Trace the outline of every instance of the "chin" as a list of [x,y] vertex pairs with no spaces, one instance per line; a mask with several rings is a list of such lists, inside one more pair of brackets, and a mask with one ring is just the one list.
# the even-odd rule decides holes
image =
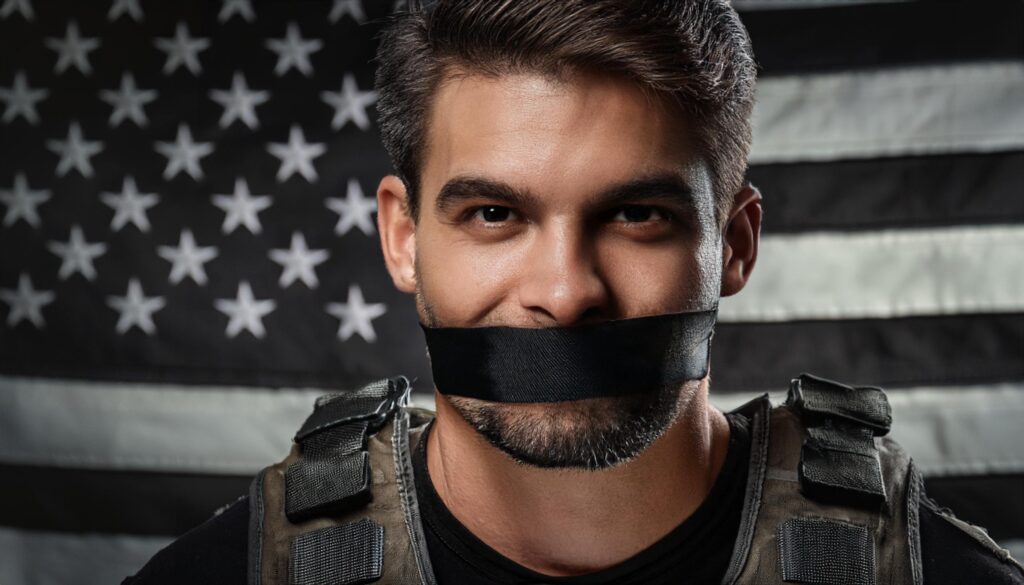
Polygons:
[[448,397],[452,406],[472,427],[492,444],[520,464],[540,468],[555,469],[600,470],[615,467],[636,458],[665,433],[675,420],[680,410],[681,399],[692,384],[685,384],[642,395],[633,395],[551,403],[500,403],[455,396]]

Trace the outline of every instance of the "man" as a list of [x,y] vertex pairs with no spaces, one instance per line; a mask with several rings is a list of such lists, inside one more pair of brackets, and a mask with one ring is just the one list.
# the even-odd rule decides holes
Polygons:
[[435,417],[404,406],[408,383],[400,377],[322,400],[299,432],[291,456],[258,476],[250,495],[159,553],[130,583],[822,583],[1024,583],[1024,570],[981,531],[956,519],[923,496],[913,464],[886,435],[890,422],[887,401],[878,389],[849,387],[804,375],[793,381],[787,406],[770,411],[763,398],[727,415],[710,406],[707,358],[717,299],[742,291],[757,258],[762,196],[745,180],[755,68],[746,33],[726,0],[444,0],[397,17],[382,37],[378,78],[380,127],[398,174],[383,178],[378,189],[379,225],[385,262],[397,288],[415,296],[437,384]]

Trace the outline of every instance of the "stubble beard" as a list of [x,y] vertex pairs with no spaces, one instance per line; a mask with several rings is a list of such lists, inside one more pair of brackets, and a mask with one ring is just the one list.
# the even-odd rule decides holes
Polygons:
[[[501,403],[458,396],[446,396],[450,403],[466,422],[493,445],[519,463],[539,468],[597,470],[610,468],[636,458],[666,432],[676,420],[685,399],[699,390],[700,381],[692,381],[662,388],[651,393],[548,403]],[[446,326],[436,315],[429,301],[417,290],[417,304],[425,325],[432,327]]]

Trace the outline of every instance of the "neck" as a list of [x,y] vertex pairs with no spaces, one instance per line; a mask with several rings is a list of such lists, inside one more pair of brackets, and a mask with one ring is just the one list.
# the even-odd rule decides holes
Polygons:
[[427,442],[427,466],[433,486],[448,509],[474,535],[502,555],[530,569],[551,576],[579,575],[600,570],[624,561],[656,542],[689,517],[705,499],[724,462],[730,429],[723,414],[707,403],[707,378],[696,393],[687,393],[679,415],[669,429],[637,458],[611,468],[594,471],[537,468],[515,462],[480,435],[458,414],[443,395],[436,393],[437,417]]

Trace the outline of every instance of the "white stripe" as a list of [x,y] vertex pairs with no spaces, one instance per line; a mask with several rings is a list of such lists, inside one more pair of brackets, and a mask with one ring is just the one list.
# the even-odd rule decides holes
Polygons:
[[[263,390],[199,391],[117,384],[0,378],[0,462],[109,469],[237,474],[247,475],[284,457],[290,445],[290,438],[311,409],[313,392],[272,392]],[[921,388],[890,391],[896,421],[893,435],[906,446],[927,474],[934,475],[965,473],[1024,473],[1024,426],[1024,384],[954,388]],[[750,398],[742,395],[716,395],[713,391],[711,400],[727,410]],[[419,397],[421,406],[431,406],[430,396]]]
[[769,77],[759,82],[753,120],[754,134],[750,163],[814,161],[938,153],[1010,150],[1024,148],[1024,63],[1010,63],[938,66],[897,70]]
[[[1024,403],[1024,384],[999,385],[966,387],[896,389],[886,392],[893,411],[893,425],[891,436],[907,450],[922,473],[927,476],[1005,474],[1024,473]],[[712,391],[711,402],[723,410],[730,410],[756,396],[740,394],[717,395]],[[778,404],[784,400],[785,394],[772,394],[772,402]]]
[[0,585],[79,585],[116,584],[142,567],[151,556],[170,542],[170,538],[117,535],[69,534],[23,531],[0,528]]
[[747,287],[737,296],[721,299],[720,320],[724,322],[751,321],[783,321],[800,319],[882,318],[899,316],[1024,311],[1024,272],[1021,261],[1024,244],[1024,226],[995,226],[846,233],[817,233],[769,236],[762,239],[758,260]]
[[0,377],[0,462],[64,467],[232,474],[248,475],[286,456],[293,435],[311,411],[316,396],[327,392],[312,390],[271,390],[216,387],[183,389],[175,386]]

